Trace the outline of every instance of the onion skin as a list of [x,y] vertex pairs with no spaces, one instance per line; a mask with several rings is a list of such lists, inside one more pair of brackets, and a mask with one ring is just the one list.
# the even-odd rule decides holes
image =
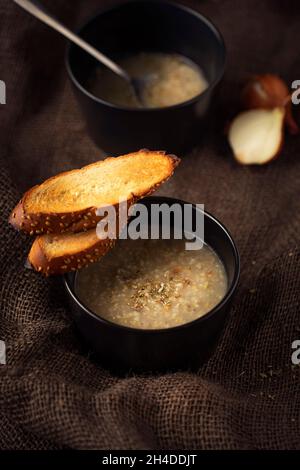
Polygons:
[[246,83],[242,91],[241,96],[242,107],[247,110],[254,109],[271,109],[277,107],[285,107],[285,122],[290,133],[295,135],[299,133],[300,131],[299,127],[295,121],[292,114],[292,105],[288,87],[282,79],[276,75],[271,74],[255,75]]

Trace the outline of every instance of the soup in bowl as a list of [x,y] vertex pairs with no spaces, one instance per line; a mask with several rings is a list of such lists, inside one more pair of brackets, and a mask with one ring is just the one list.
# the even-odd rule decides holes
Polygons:
[[[97,355],[102,364],[118,372],[139,371],[156,371],[197,367],[211,355],[222,332],[233,295],[236,289],[239,276],[239,256],[235,243],[226,228],[210,214],[202,211],[204,219],[204,244],[202,248],[193,252],[185,249],[184,240],[171,239],[167,240],[118,240],[115,248],[97,264],[79,272],[65,274],[64,278],[73,317],[81,334]],[[152,196],[141,200],[142,204],[151,209],[152,204],[165,204],[171,207],[175,203],[184,208],[185,202],[176,199]],[[192,216],[196,217],[200,209],[192,204]],[[148,210],[149,218],[147,223],[151,225],[151,210]]]
[[162,148],[174,153],[184,151],[192,147],[200,138],[204,130],[205,116],[215,89],[222,77],[225,65],[225,48],[223,38],[214,25],[198,12],[184,6],[167,1],[133,0],[102,11],[93,17],[79,29],[78,34],[94,46],[134,74],[145,75],[148,71],[153,78],[145,90],[145,106],[140,106],[126,84],[102,67],[91,57],[75,45],[70,44],[67,55],[67,69],[77,98],[91,136],[98,146],[108,153],[117,154],[128,153],[139,148]]

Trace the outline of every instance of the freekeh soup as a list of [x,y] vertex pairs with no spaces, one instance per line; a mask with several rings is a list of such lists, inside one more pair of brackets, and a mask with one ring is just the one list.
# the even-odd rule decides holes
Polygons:
[[220,302],[226,293],[227,289],[227,278],[223,264],[217,255],[208,245],[204,245],[200,250],[186,251],[184,240],[131,240],[119,240],[115,248],[98,262],[78,272],[76,279],[75,290],[82,303],[95,313],[107,320],[124,326],[142,329],[160,329],[173,327],[190,322],[204,315]]
[[[193,62],[178,54],[152,53],[140,53],[135,55],[124,58],[118,61],[119,65],[128,72],[131,77],[138,78],[148,76],[149,78],[145,84],[142,96],[144,106],[150,108],[171,106],[188,100],[196,96],[202,92],[207,88],[208,84],[200,68]],[[128,107],[141,107],[141,103],[137,99],[131,87],[126,81],[110,71],[110,69],[98,67],[87,84],[88,89],[96,96],[114,104],[121,105]]]

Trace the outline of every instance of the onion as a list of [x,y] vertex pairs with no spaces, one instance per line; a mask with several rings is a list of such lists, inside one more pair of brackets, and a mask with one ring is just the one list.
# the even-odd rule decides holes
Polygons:
[[236,116],[232,122],[229,130],[228,139],[235,158],[240,164],[247,165],[262,165],[269,162],[278,156],[283,145],[284,135],[283,131],[285,110],[281,107],[270,109],[255,109],[244,111]]
[[247,110],[256,109],[272,109],[276,107],[283,107],[285,110],[285,122],[291,134],[298,134],[300,131],[299,127],[295,121],[292,114],[292,106],[289,90],[284,81],[278,76],[271,74],[265,74],[263,75],[257,75],[253,77],[247,82],[242,91],[241,97],[243,108]]

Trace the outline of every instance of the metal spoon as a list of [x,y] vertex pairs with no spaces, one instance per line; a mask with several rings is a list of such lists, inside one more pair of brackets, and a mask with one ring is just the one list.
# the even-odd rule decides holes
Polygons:
[[35,0],[12,0],[17,4],[32,15],[49,26],[57,31],[61,34],[84,50],[102,64],[109,68],[111,71],[127,81],[132,88],[136,96],[138,101],[142,106],[144,105],[143,98],[143,90],[147,82],[150,78],[146,76],[137,78],[138,77],[132,77],[120,66],[77,35],[66,27],[54,17],[47,12],[44,7]]

